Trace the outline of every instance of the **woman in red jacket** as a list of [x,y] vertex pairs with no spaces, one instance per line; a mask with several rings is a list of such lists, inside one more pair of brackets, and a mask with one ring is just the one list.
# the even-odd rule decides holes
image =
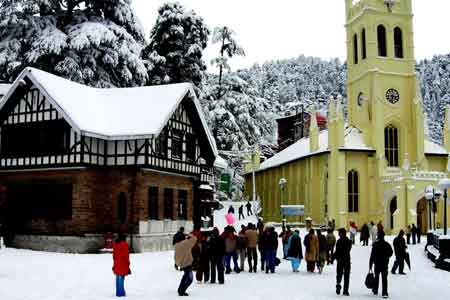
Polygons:
[[116,297],[125,297],[126,295],[124,285],[125,276],[130,274],[129,247],[124,234],[120,233],[113,246],[113,266],[112,270],[116,276]]

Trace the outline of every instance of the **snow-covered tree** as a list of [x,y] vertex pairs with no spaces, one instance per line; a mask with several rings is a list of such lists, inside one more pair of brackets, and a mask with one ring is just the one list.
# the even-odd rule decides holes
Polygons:
[[26,66],[33,66],[84,84],[100,87],[116,86],[120,87],[144,85],[147,80],[147,69],[140,56],[144,41],[144,36],[141,26],[130,5],[130,0],[5,0],[0,3],[0,79],[7,80],[13,80]]
[[148,61],[148,72],[150,84],[189,82],[194,83],[197,87],[201,85],[203,74],[206,69],[206,65],[202,59],[203,51],[207,46],[209,31],[201,17],[191,10],[187,10],[177,2],[163,4],[158,11],[158,17],[150,35],[150,42],[143,52],[143,58]]
[[235,32],[227,26],[220,27],[216,27],[213,34],[212,41],[214,44],[219,43],[220,45],[220,56],[214,59],[213,59],[211,63],[219,68],[218,88],[217,95],[217,99],[220,99],[222,95],[222,85],[223,73],[224,69],[230,70],[230,67],[228,63],[228,59],[237,56],[245,56],[245,52],[241,46],[239,46],[235,38]]

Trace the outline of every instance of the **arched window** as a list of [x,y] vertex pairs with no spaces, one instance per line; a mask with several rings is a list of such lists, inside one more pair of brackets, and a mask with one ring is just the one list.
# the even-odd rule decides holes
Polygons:
[[403,50],[403,41],[402,30],[398,27],[397,26],[394,30],[394,45],[395,57],[398,58],[402,58],[404,57]]
[[121,192],[118,197],[118,208],[117,213],[118,211],[118,219],[122,225],[123,224],[126,222],[127,216],[127,201],[125,193]]
[[356,34],[355,34],[353,39],[354,53],[354,64],[358,64],[358,38]]
[[361,37],[362,41],[362,59],[366,59],[367,57],[366,39],[366,32],[364,28],[362,31]]
[[390,125],[390,126],[386,127],[385,130],[384,134],[385,144],[385,156],[387,160],[389,168],[390,167],[398,167],[399,165],[399,156],[398,129]]
[[379,25],[377,28],[377,32],[378,50],[378,55],[382,57],[386,57],[387,56],[386,37],[386,30],[384,26],[383,25]]
[[352,213],[359,212],[359,187],[358,172],[354,170],[351,170],[348,174],[348,212]]

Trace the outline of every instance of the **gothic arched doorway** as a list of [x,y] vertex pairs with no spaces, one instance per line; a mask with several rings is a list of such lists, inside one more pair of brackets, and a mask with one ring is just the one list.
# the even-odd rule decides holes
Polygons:
[[427,203],[427,199],[423,198],[417,202],[417,206],[416,210],[417,216],[417,227],[421,230],[419,231],[423,233],[428,231],[428,225],[429,219],[428,221]]
[[390,211],[389,209],[390,215],[390,220],[389,227],[391,230],[394,229],[394,214],[397,209],[397,197],[393,197],[390,203]]

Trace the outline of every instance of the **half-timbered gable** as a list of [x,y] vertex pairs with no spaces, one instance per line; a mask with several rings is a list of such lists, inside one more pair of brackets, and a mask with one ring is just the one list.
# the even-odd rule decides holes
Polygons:
[[[204,165],[212,166],[216,157],[215,145],[206,127],[198,102],[190,86],[186,84],[138,88],[101,90],[83,86],[35,69],[28,68],[21,75],[0,107],[0,169],[73,167],[78,166],[140,166],[160,170],[180,172],[187,175],[211,173]],[[80,97],[75,99],[64,91],[80,92]],[[137,95],[141,99],[135,104],[130,98]],[[168,97],[166,91],[171,93],[169,103],[165,103]],[[141,103],[142,107],[129,107]],[[154,112],[152,104],[158,105]],[[66,97],[72,98],[69,102]]]
[[[194,222],[198,222],[205,213],[211,214],[214,165],[217,155],[215,144],[206,124],[200,105],[190,84],[178,84],[137,88],[99,89],[84,86],[33,68],[27,68],[18,77],[0,103],[0,198],[6,198],[6,204],[0,203],[0,214],[4,209],[6,217],[4,228],[13,232],[15,237],[9,241],[13,246],[37,249],[54,249],[80,252],[94,251],[102,240],[94,234],[123,230],[134,235],[135,250],[163,250],[171,245],[171,235],[181,226],[192,228]],[[59,240],[49,236],[69,236],[73,239],[71,243],[58,246]]]

